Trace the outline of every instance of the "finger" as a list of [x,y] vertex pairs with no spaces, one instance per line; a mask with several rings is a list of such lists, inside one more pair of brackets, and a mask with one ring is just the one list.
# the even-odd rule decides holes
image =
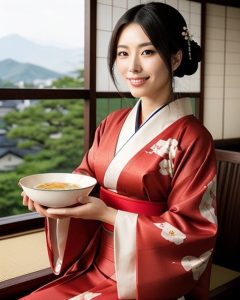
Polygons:
[[35,211],[34,202],[30,199],[28,199],[27,205],[29,210],[31,211]]
[[34,203],[34,205],[36,212],[38,212],[40,215],[45,216],[45,213],[46,209],[43,209],[45,208],[37,203]]
[[48,208],[45,207],[35,202],[34,205],[36,211],[42,216],[55,219],[64,218],[66,217],[64,216],[60,216],[48,213]]
[[54,218],[58,218],[57,216],[51,215],[47,213],[47,208],[37,203],[34,204],[34,205],[37,212],[41,215],[45,217]]
[[36,211],[40,216],[45,217],[45,216],[42,212],[37,209],[36,210]]
[[45,206],[40,205],[37,203],[35,203],[35,208],[36,210],[41,216],[51,218],[58,219],[58,216],[48,214],[47,212],[47,208],[43,207]]
[[29,198],[25,193],[26,192],[22,192],[21,195],[23,198],[23,204],[24,206],[28,206],[28,202]]
[[79,217],[83,217],[86,213],[86,207],[89,207],[88,204],[83,204],[85,205],[74,206],[76,207],[60,208],[48,208],[47,211],[48,214],[58,216],[58,218],[70,217],[74,217],[78,218]]
[[67,216],[65,217],[69,216],[69,209],[63,208],[49,208],[46,210],[47,214],[51,215],[60,216]]
[[82,203],[80,204],[85,204],[89,202],[89,199],[88,198],[90,197],[86,196],[80,196],[77,198],[77,202]]

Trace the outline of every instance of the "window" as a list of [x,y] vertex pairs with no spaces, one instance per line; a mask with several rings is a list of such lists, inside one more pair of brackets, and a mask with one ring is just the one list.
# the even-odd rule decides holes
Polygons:
[[118,109],[126,107],[133,107],[136,102],[137,101],[133,98],[103,98],[101,99],[97,99],[97,117],[96,121],[98,125],[110,112],[111,112]]
[[[84,69],[85,19],[85,0],[79,0],[43,1],[19,0],[8,1],[0,0],[1,9],[0,16],[0,87],[1,91],[0,98],[0,200],[1,209],[0,216],[7,218],[1,218],[0,223],[7,224],[15,219],[11,216],[28,212],[21,204],[20,190],[17,183],[20,176],[39,171],[63,171],[70,172],[81,160],[84,149],[84,140],[87,149],[89,137],[83,129],[89,112],[86,108],[84,117],[84,104],[90,95],[84,88]],[[48,159],[49,163],[40,162],[39,158],[43,154],[51,154],[50,143],[59,153],[58,159],[52,152],[54,159]],[[72,164],[65,165],[60,163],[61,157],[72,157],[75,150],[76,161],[70,160]],[[40,145],[39,137],[43,135],[47,127],[56,127],[44,139],[44,144]],[[66,120],[61,129],[56,122]],[[66,124],[69,118],[72,124],[69,128]],[[72,136],[72,143],[65,141]],[[33,133],[27,132],[23,133],[28,128]],[[49,126],[46,118],[49,114]],[[24,219],[20,214],[19,219]]]

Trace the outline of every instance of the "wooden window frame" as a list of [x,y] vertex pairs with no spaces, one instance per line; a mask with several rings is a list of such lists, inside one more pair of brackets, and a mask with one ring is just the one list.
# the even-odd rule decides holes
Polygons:
[[[93,140],[94,134],[96,127],[96,14],[97,4],[95,0],[88,1],[85,1],[85,36],[84,79],[84,89],[14,89],[6,88],[0,89],[0,100],[43,99],[84,99],[84,120],[85,132],[86,132],[84,140],[84,151],[86,151],[90,146]],[[3,236],[16,234],[28,230],[33,230],[44,226],[42,218],[35,213],[26,213],[26,214],[0,218],[0,238]]]

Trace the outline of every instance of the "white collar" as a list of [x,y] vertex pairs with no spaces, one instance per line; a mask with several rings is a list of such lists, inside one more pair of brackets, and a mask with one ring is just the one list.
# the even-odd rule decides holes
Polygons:
[[146,145],[158,135],[162,132],[168,127],[176,121],[181,118],[188,115],[192,115],[192,106],[190,98],[182,98],[171,102],[161,110],[156,113],[143,124],[136,133],[135,130],[135,124],[137,116],[137,110],[139,103],[140,99],[130,112],[127,117],[122,127],[118,140],[116,150],[116,154],[105,173],[104,182],[104,186],[112,189],[116,189],[117,183],[118,178],[122,170],[125,166],[133,157],[138,152]]

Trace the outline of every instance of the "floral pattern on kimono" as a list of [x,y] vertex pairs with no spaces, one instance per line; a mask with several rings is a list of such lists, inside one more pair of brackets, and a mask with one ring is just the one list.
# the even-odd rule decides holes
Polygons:
[[186,238],[186,235],[175,227],[167,222],[162,222],[164,223],[154,223],[154,225],[160,229],[162,229],[161,236],[165,239],[171,242],[172,242],[177,245],[182,244]]
[[212,250],[211,250],[204,253],[198,257],[190,256],[186,256],[182,259],[181,263],[185,270],[188,271],[192,270],[194,280],[199,280],[199,279],[205,270],[207,266],[209,259],[212,253]]
[[216,178],[214,178],[208,185],[204,194],[202,198],[202,200],[199,206],[199,209],[202,216],[212,223],[217,224],[217,218],[215,213],[216,201]]
[[156,143],[154,145],[150,147],[150,151],[146,151],[146,153],[151,154],[155,154],[161,157],[167,157],[159,162],[159,172],[163,175],[168,175],[173,178],[174,168],[174,160],[176,153],[178,142],[175,138],[170,138],[166,141],[161,139]]

